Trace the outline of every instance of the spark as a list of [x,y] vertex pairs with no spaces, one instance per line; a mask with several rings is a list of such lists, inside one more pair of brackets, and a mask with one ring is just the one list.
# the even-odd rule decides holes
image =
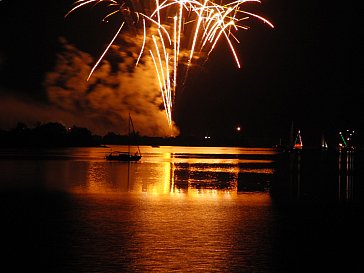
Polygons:
[[124,25],[125,22],[122,22],[122,23],[118,30],[111,41],[106,48],[103,53],[94,66],[91,70],[91,71],[88,76],[87,78],[87,82],[96,68],[107,52],[110,47],[113,43],[116,38],[119,34]]
[[[185,64],[185,80],[194,60],[205,58],[205,62],[215,48],[219,40],[225,39],[235,60],[237,67],[242,67],[233,42],[240,43],[234,33],[240,29],[249,29],[241,23],[251,18],[257,19],[274,29],[274,25],[262,16],[241,9],[243,4],[249,2],[261,3],[260,0],[236,0],[226,4],[218,4],[212,0],[150,0],[143,4],[149,9],[140,10],[139,0],[132,1],[98,0],[79,0],[74,3],[74,7],[64,16],[66,17],[77,10],[87,5],[93,4],[93,6],[103,3],[114,9],[104,17],[103,21],[115,15],[121,13],[123,21],[113,38],[90,72],[88,80],[119,34],[125,23],[132,24],[127,27],[143,28],[143,39],[140,51],[136,61],[137,66],[144,54],[149,54],[153,61],[158,83],[163,101],[168,124],[171,128],[173,124],[173,108],[178,82],[178,75],[181,65]],[[140,18],[142,18],[142,27],[139,27]],[[193,38],[190,42],[188,37]]]

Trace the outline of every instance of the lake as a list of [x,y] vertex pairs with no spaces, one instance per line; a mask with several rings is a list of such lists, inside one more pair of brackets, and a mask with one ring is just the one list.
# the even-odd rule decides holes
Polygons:
[[112,150],[127,151],[128,146],[112,146],[103,148],[26,149],[0,149],[0,186],[2,225],[1,239],[3,267],[9,266],[8,272],[32,271],[39,272],[247,272],[328,272],[334,270],[345,272],[364,272],[360,249],[363,233],[364,168],[362,152],[307,150],[287,152],[266,148],[141,146],[142,158],[139,162],[121,162],[105,160],[105,155]]

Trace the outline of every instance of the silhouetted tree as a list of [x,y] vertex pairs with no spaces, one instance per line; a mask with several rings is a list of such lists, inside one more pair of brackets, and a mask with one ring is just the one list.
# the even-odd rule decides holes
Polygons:
[[69,130],[68,134],[69,138],[69,145],[72,146],[90,146],[95,144],[94,141],[92,134],[90,130],[86,128],[76,127],[78,126],[74,126]]
[[55,147],[63,146],[67,146],[67,135],[68,133],[66,127],[61,124],[57,122],[50,122],[41,125],[37,127],[33,130],[33,144],[37,146],[50,147],[57,146]]

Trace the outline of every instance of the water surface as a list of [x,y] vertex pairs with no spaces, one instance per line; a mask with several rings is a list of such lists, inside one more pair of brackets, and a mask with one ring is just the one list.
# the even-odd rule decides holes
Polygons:
[[361,272],[360,254],[355,249],[362,238],[362,185],[361,157],[356,154],[323,153],[322,151],[280,154],[276,149],[215,147],[141,147],[143,156],[140,161],[131,163],[106,161],[104,157],[110,150],[128,150],[123,146],[112,146],[108,148],[76,148],[43,150],[25,149],[21,150],[1,149],[0,170],[1,210],[3,218],[2,246],[5,259],[14,270],[25,265],[30,269],[42,272],[287,272],[326,272],[332,269],[341,269],[345,272]]

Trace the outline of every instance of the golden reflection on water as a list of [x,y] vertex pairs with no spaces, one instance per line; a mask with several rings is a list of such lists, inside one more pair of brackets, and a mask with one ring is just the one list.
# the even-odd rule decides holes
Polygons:
[[[247,151],[236,148],[229,148],[165,147],[156,150],[145,146],[142,160],[138,162],[109,162],[105,160],[95,160],[79,162],[77,168],[72,170],[67,170],[68,175],[78,177],[78,183],[73,183],[71,191],[81,193],[109,193],[132,192],[146,192],[150,194],[188,194],[192,196],[220,196],[230,197],[238,192],[238,183],[244,173],[251,174],[271,175],[274,171],[271,164],[273,160],[269,158],[239,158],[237,153],[242,152],[252,155],[257,154],[273,154],[271,150]],[[105,152],[100,150],[89,154],[94,158]],[[67,181],[66,177],[62,178]]]

